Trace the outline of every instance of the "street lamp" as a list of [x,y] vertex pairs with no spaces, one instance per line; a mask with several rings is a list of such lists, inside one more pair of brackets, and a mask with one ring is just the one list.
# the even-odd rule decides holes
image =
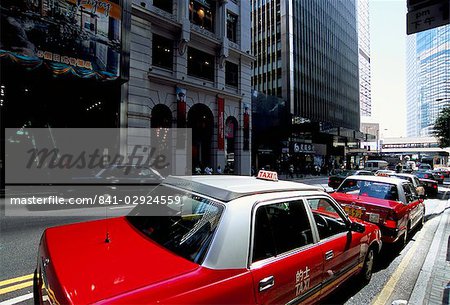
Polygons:
[[[380,139],[377,140],[377,146],[379,142],[379,150],[380,158],[382,153],[383,138],[382,140],[383,136],[384,138],[383,133],[381,133]],[[384,128],[386,129],[383,129],[383,131],[387,131],[389,129]]]

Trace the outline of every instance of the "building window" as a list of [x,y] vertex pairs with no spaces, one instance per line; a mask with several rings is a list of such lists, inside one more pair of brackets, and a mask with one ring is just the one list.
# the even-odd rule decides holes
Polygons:
[[227,38],[231,41],[237,43],[237,26],[238,16],[229,12],[227,12]]
[[214,82],[214,56],[204,52],[198,50],[193,48],[188,48],[188,74],[193,76],[206,79]]
[[277,89],[277,97],[280,97],[281,99],[282,95],[282,89],[283,88],[279,87]]
[[214,32],[214,20],[216,8],[216,1],[208,0],[194,0],[190,2],[189,7],[190,14],[189,14],[191,22],[211,32]]
[[238,65],[227,61],[225,65],[225,76],[226,84],[231,86],[238,87],[239,73],[239,67]]
[[155,34],[153,34],[152,49],[152,65],[165,68],[172,70],[173,68],[173,44],[172,40],[166,38]]
[[172,4],[172,0],[153,0],[153,6],[163,10],[167,12],[172,13],[172,9],[173,5]]

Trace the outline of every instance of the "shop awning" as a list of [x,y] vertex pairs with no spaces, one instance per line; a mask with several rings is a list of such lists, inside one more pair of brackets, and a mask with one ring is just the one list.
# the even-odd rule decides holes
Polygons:
[[4,50],[0,50],[0,60],[7,60],[11,62],[19,65],[30,71],[38,69],[47,69],[52,72],[56,76],[72,76],[84,79],[108,80],[115,80],[119,77],[111,73],[104,71],[97,71],[73,66],[67,64],[54,62],[43,59],[36,57],[32,57],[23,55],[13,52]]

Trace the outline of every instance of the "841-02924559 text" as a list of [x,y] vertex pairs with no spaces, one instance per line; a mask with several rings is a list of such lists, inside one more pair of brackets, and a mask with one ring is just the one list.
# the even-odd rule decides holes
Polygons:
[[132,205],[177,205],[181,203],[181,196],[162,195],[156,196],[145,195],[137,196],[138,195],[132,196],[133,195],[122,196],[98,195],[86,197],[72,197],[68,198],[60,196],[53,195],[40,197],[35,196],[29,197],[12,197],[8,200],[10,205],[98,205],[117,205],[121,204]]

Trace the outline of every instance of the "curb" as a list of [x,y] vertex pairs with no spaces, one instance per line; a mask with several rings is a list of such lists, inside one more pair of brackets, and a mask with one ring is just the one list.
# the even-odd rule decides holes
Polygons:
[[[411,295],[409,299],[408,304],[425,304],[424,302],[425,296],[427,292],[428,285],[424,285],[423,283],[429,283],[432,274],[433,268],[436,262],[436,256],[439,250],[447,220],[449,213],[445,213],[441,218],[436,232],[434,238],[430,247],[424,263],[417,279]],[[450,206],[450,201],[449,199],[446,209]]]

